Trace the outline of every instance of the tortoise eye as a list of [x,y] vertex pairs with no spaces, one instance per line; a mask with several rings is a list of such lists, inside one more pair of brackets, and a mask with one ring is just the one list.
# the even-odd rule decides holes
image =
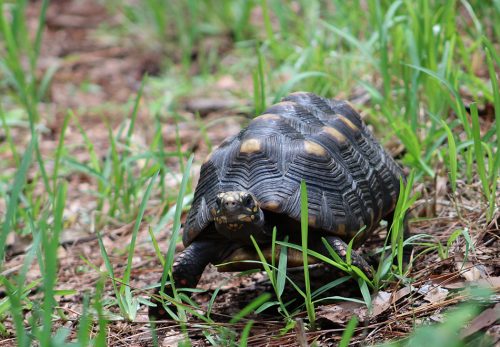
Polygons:
[[247,207],[252,208],[254,205],[254,201],[252,196],[248,194],[244,197],[243,202],[244,206]]

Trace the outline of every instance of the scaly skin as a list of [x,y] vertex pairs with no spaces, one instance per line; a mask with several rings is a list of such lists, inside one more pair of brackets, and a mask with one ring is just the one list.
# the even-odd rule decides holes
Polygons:
[[[348,246],[343,240],[338,237],[332,236],[328,236],[324,238],[328,243],[344,262],[347,260],[346,258]],[[351,264],[356,266],[364,272],[369,278],[372,277],[372,273],[371,268],[368,264],[365,259],[354,250],[352,250],[351,255]],[[330,256],[329,252],[325,249],[320,252],[328,256]]]
[[[177,256],[172,269],[173,280],[176,288],[196,288],[200,278],[206,266],[210,263],[217,263],[226,248],[222,245],[220,240],[198,240],[193,243]],[[149,307],[149,316],[151,320],[164,320],[170,318],[163,306],[162,300],[159,300],[160,292],[160,288],[157,288],[151,297],[151,301],[156,304],[156,307]],[[164,293],[169,296],[173,297],[172,289],[170,285],[165,286]]]

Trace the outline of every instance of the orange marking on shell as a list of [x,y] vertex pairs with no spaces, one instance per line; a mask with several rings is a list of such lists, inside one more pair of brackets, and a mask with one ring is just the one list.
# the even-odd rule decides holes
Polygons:
[[345,116],[339,115],[338,118],[341,121],[354,131],[359,131],[358,127],[347,118]]
[[338,142],[342,143],[343,142],[347,139],[346,138],[341,132],[336,129],[332,127],[324,127],[323,126],[322,131],[326,133],[333,138]]
[[326,149],[324,147],[317,143],[307,140],[305,141],[304,142],[304,148],[307,153],[312,154],[318,156],[325,156],[327,153]]
[[263,209],[268,210],[272,212],[279,212],[281,205],[278,201],[270,201],[263,203],[261,206]]
[[308,218],[308,222],[309,226],[315,227],[316,225],[317,219],[315,215],[309,215]]
[[252,153],[259,152],[261,149],[261,142],[259,139],[251,138],[252,139],[247,139],[242,142],[240,149],[240,153],[250,154]]

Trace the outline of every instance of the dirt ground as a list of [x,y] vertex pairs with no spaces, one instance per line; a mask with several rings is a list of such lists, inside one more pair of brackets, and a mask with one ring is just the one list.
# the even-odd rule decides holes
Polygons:
[[[464,299],[462,289],[471,281],[483,281],[498,293],[500,286],[500,242],[498,238],[500,215],[496,215],[492,222],[486,223],[482,208],[477,207],[481,188],[459,181],[461,196],[450,199],[446,178],[440,176],[436,181],[415,187],[421,195],[413,210],[414,217],[427,217],[411,223],[412,234],[427,233],[445,243],[454,230],[467,228],[474,237],[475,253],[464,262],[460,256],[465,246],[463,241],[454,243],[449,258],[443,261],[434,253],[422,257],[412,270],[413,285],[418,291],[410,291],[408,285],[394,286],[381,293],[375,303],[375,311],[370,314],[360,305],[349,303],[326,304],[318,308],[318,319],[322,329],[307,333],[307,340],[327,344],[338,342],[349,317],[354,313],[361,317],[360,331],[352,342],[367,344],[407,336],[416,322],[440,322],[446,308]],[[40,72],[55,64],[59,65],[46,101],[42,106],[45,130],[41,142],[42,154],[49,156],[56,148],[63,120],[69,107],[79,115],[80,123],[89,135],[98,155],[105,155],[109,145],[106,121],[115,129],[130,114],[133,100],[146,73],[153,76],[161,71],[161,54],[145,50],[133,44],[106,40],[99,35],[98,28],[103,22],[111,26],[116,20],[96,1],[51,1],[48,11],[40,62]],[[75,331],[84,292],[94,290],[100,276],[88,263],[104,270],[103,260],[90,222],[96,199],[87,192],[97,183],[84,173],[72,173],[67,176],[70,187],[68,191],[68,220],[59,251],[59,277],[57,289],[77,289],[77,294],[59,297],[59,305],[67,318],[59,323]],[[230,273],[219,273],[211,266],[203,275],[199,288],[209,291],[194,298],[206,307],[214,290],[222,286],[212,311],[223,325],[238,311],[259,294],[270,290],[270,285],[262,273],[238,277]],[[224,93],[208,100],[195,97],[183,100],[180,108],[188,121],[179,125],[183,150],[195,150],[197,164],[209,152],[193,123],[195,112],[200,111],[205,121],[225,116],[240,100],[224,101]],[[144,222],[139,231],[132,275],[133,288],[147,298],[149,291],[140,289],[157,282],[162,270],[156,257],[148,232],[149,223]],[[135,322],[112,320],[108,327],[108,345],[113,346],[149,346],[151,340],[146,307],[142,306]],[[300,332],[294,329],[282,335],[283,321],[276,312],[267,312],[258,316],[249,342],[253,345],[296,345]],[[101,232],[116,274],[121,275],[128,256],[124,250],[129,242],[133,225],[110,221]],[[20,268],[30,239],[11,235],[8,240],[6,273],[13,273]],[[70,126],[65,138],[72,156],[81,161],[90,160],[82,138],[74,125]],[[215,146],[226,136],[236,133],[242,124],[241,118],[231,118],[208,134]],[[178,325],[167,325],[157,328],[162,346],[176,345],[180,337]],[[149,109],[141,106],[135,140],[145,143],[153,130],[148,129]],[[383,243],[385,228],[381,227],[378,233],[360,251],[367,253]],[[193,345],[208,345],[200,329],[194,324],[188,328]],[[156,198],[145,212],[153,221],[162,211],[163,203]],[[175,147],[175,124],[163,124],[168,146]],[[21,146],[27,141],[28,129],[15,128],[13,135]],[[161,249],[166,252],[169,236],[169,226],[158,237]],[[39,2],[32,2],[28,10],[34,25],[38,12]],[[335,295],[358,296],[351,283]],[[500,325],[480,326],[478,329],[489,329],[491,336],[499,336]],[[235,82],[228,79],[219,81],[220,88],[231,88]],[[40,277],[37,268],[28,273],[28,281]],[[108,299],[114,295],[109,280],[106,289]],[[14,344],[13,336],[0,343],[5,346]],[[8,154],[1,153],[0,160],[9,160]],[[178,164],[172,161],[174,171]],[[140,105],[147,103],[147,97]]]

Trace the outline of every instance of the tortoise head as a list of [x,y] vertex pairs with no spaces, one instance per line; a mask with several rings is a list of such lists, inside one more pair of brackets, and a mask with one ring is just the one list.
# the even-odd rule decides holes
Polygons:
[[242,230],[259,232],[264,222],[264,215],[257,200],[251,193],[244,191],[228,191],[217,194],[216,199],[216,205],[214,217],[215,224],[218,230],[223,230],[235,232]]

